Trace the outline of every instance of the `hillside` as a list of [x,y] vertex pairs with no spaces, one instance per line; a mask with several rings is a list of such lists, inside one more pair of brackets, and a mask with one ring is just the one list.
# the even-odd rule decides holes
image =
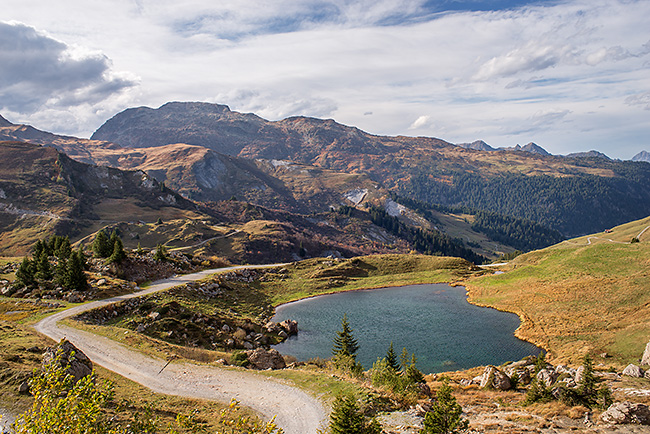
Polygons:
[[144,108],[129,109],[114,116],[93,134],[92,139],[109,141],[128,147],[142,148],[180,142],[206,147],[220,153],[251,159],[286,160],[343,173],[364,174],[383,187],[398,194],[432,204],[469,207],[537,222],[571,236],[594,232],[650,214],[650,167],[636,162],[613,161],[600,158],[569,158],[547,155],[535,144],[498,152],[478,151],[457,146],[439,139],[422,137],[388,137],[371,135],[356,128],[339,124],[332,120],[297,117],[271,122],[252,114],[237,113],[222,105],[173,102],[156,109]]
[[0,243],[2,255],[24,254],[36,239],[57,233],[75,236],[90,232],[108,222],[123,221],[154,220],[158,218],[179,218],[193,215],[195,208],[193,204],[172,191],[160,185],[145,173],[93,166],[77,162],[52,148],[20,142],[0,142]]
[[[524,319],[517,335],[550,350],[550,355],[557,361],[578,363],[581,357],[588,352],[592,354],[608,353],[618,365],[636,362],[642,353],[650,335],[650,296],[647,291],[650,280],[650,217],[616,227],[610,231],[565,241],[551,247],[519,256],[502,269],[503,274],[485,276],[470,280],[468,286],[471,301],[517,313]],[[630,243],[637,236],[640,242]]]

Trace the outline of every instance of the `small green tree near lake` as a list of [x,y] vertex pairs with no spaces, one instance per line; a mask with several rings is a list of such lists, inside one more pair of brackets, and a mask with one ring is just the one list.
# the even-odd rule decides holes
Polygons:
[[425,414],[424,427],[419,434],[459,434],[467,431],[469,427],[469,422],[462,418],[462,408],[457,402],[455,398],[452,394],[452,389],[449,385],[448,379],[444,379],[442,386],[436,391],[436,400],[432,406],[432,410]]
[[368,422],[359,407],[355,398],[351,395],[338,395],[335,400],[332,406],[332,411],[330,415],[330,422],[329,429],[332,434],[382,434],[382,429],[378,422],[374,419]]
[[336,368],[345,371],[354,375],[360,375],[363,369],[361,365],[356,362],[356,352],[358,351],[359,347],[358,343],[354,337],[353,332],[347,318],[347,314],[344,315],[341,321],[341,330],[336,332],[336,335],[333,341],[333,347],[332,351],[333,355],[333,361]]
[[400,370],[400,365],[398,361],[398,359],[394,351],[393,342],[391,341],[389,348],[386,355],[386,361],[388,366],[392,369],[397,372]]
[[[392,341],[385,358],[379,359],[373,365],[369,372],[371,382],[374,387],[381,388],[392,393],[396,399],[407,405],[413,404],[417,401],[419,393],[418,383],[424,383],[424,377],[416,366],[416,359],[414,354],[409,358],[408,352],[404,348],[405,355],[402,356],[403,362],[401,366],[397,362],[397,358],[394,354]],[[393,358],[393,364],[390,363],[391,353]]]

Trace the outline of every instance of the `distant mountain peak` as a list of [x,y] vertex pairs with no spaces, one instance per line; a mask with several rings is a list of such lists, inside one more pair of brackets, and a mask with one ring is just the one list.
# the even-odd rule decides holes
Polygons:
[[602,158],[608,160],[612,160],[607,155],[598,151],[594,150],[592,150],[585,152],[571,153],[566,155],[566,157],[571,158]]
[[523,151],[541,155],[551,155],[550,153],[545,150],[545,149],[533,142],[530,142],[524,146],[520,148]]
[[468,149],[483,151],[494,151],[498,150],[494,148],[486,143],[485,141],[481,140],[476,140],[476,141],[469,143],[460,143],[455,145]]
[[13,124],[0,115],[0,127],[12,126]]
[[632,156],[632,161],[638,161],[649,162],[650,164],[650,152],[644,150],[640,152],[633,157]]

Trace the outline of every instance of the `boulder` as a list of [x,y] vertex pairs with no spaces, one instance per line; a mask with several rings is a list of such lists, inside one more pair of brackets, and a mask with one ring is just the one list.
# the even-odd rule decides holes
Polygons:
[[59,364],[65,368],[66,373],[70,374],[75,378],[75,382],[92,373],[93,365],[89,358],[80,350],[67,340],[63,339],[57,346],[47,348],[44,353],[42,364],[45,366],[53,362],[60,353]]
[[260,348],[244,352],[247,356],[248,360],[253,367],[260,370],[273,369],[282,369],[286,367],[285,361],[280,353],[274,349],[266,350]]
[[622,374],[626,376],[637,378],[643,378],[644,374],[644,372],[640,367],[633,364],[629,364],[623,371]]
[[280,327],[284,329],[288,336],[295,335],[298,333],[298,328],[297,321],[296,321],[288,319],[279,323]]
[[492,365],[486,367],[482,376],[480,387],[483,388],[492,388],[498,390],[507,390],[511,388],[511,383],[509,377],[504,373],[494,366],[490,366]]
[[538,372],[537,376],[537,380],[539,381],[547,387],[548,387],[552,386],[555,382],[558,376],[556,372],[552,369],[543,369]]
[[641,365],[650,365],[650,340],[647,344],[642,357],[641,361]]
[[627,401],[613,404],[600,416],[602,421],[609,424],[635,424],[650,425],[650,408],[643,404],[634,403]]
[[30,388],[29,383],[28,381],[24,381],[19,385],[18,392],[20,394],[29,394]]

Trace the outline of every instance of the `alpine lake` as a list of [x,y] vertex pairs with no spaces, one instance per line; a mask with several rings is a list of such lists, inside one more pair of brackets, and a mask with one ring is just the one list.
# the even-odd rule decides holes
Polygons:
[[278,306],[274,321],[290,319],[298,321],[299,333],[274,347],[283,354],[294,356],[301,362],[314,358],[328,358],[332,356],[333,339],[341,328],[341,321],[345,313],[359,347],[356,359],[368,370],[378,358],[384,357],[392,341],[395,353],[399,356],[404,348],[417,357],[417,366],[424,374],[466,369],[489,364],[498,365],[508,361],[515,361],[529,355],[538,355],[541,349],[514,336],[514,332],[521,322],[517,315],[468,304],[465,287],[453,287],[446,284],[424,284],[407,286],[344,292],[310,298]]

